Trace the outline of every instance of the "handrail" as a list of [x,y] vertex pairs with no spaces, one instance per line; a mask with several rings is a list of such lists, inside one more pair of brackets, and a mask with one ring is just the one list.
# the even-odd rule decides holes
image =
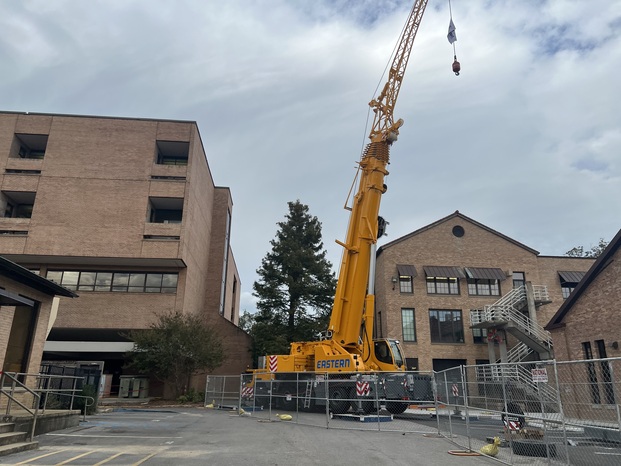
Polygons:
[[[45,411],[45,404],[47,400],[47,395],[51,394],[59,396],[71,396],[72,398],[71,403],[70,410],[73,409],[73,400],[76,398],[84,398],[85,400],[83,416],[83,420],[86,421],[86,414],[88,407],[95,404],[95,398],[91,396],[83,395],[77,395],[73,393],[69,394],[65,393],[61,390],[60,391],[48,390],[40,390],[46,392],[46,398],[44,402],[44,406],[43,408]],[[90,399],[91,403],[87,403]]]
[[[0,370],[0,395],[4,394],[7,398],[6,416],[10,416],[11,402],[15,402],[23,409],[32,415],[33,419],[29,437],[31,442],[33,442],[40,401],[40,395],[28,387],[23,383],[16,379],[17,372],[12,374]],[[30,393],[33,397],[34,410],[30,409],[14,396],[16,388]],[[12,382],[9,392],[4,387],[4,383],[7,378]]]

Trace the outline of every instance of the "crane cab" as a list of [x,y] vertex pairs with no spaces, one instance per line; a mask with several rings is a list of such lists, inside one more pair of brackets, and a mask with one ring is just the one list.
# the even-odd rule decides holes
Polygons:
[[373,354],[371,358],[379,368],[379,370],[386,371],[394,371],[396,367],[400,371],[405,371],[405,367],[403,353],[398,340],[388,339],[377,339],[373,341]]

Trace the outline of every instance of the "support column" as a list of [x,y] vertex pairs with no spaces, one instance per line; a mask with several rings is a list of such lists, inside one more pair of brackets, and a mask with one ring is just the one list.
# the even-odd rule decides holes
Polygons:
[[533,285],[529,280],[525,284],[526,295],[528,310],[528,315],[532,322],[537,323],[536,307],[535,305]]
[[498,342],[499,346],[499,350],[501,363],[505,363],[509,362],[508,359],[506,339],[506,332],[503,330],[498,329],[497,331],[497,335],[499,335]]

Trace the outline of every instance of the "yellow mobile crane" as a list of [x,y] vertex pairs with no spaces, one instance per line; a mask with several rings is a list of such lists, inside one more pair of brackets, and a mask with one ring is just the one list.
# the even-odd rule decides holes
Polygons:
[[[414,4],[400,38],[386,82],[380,94],[369,103],[374,113],[374,120],[369,137],[371,142],[367,145],[359,162],[359,185],[352,203],[347,235],[345,242],[337,241],[344,249],[331,316],[328,329],[319,341],[291,343],[290,355],[269,355],[263,368],[255,370],[253,383],[256,399],[260,401],[270,399],[286,409],[294,408],[298,400],[303,399],[305,407],[324,404],[329,398],[331,412],[344,413],[351,407],[356,411],[370,412],[378,407],[372,401],[382,399],[391,413],[401,413],[406,409],[411,399],[421,399],[421,384],[424,388],[422,398],[432,396],[429,379],[421,380],[420,376],[405,373],[404,357],[398,341],[389,339],[373,339],[375,257],[377,240],[384,234],[385,223],[379,215],[380,200],[387,187],[384,183],[389,161],[389,148],[397,139],[403,120],[394,121],[393,113],[414,40],[426,7],[429,0],[415,0]],[[361,380],[367,382],[363,390],[358,389]]]

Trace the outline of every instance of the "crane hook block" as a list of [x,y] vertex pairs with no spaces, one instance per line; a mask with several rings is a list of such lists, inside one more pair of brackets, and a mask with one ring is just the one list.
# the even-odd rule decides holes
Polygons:
[[452,69],[456,76],[459,76],[461,67],[460,68],[460,64],[457,60],[455,55],[454,60],[454,61],[452,65]]

